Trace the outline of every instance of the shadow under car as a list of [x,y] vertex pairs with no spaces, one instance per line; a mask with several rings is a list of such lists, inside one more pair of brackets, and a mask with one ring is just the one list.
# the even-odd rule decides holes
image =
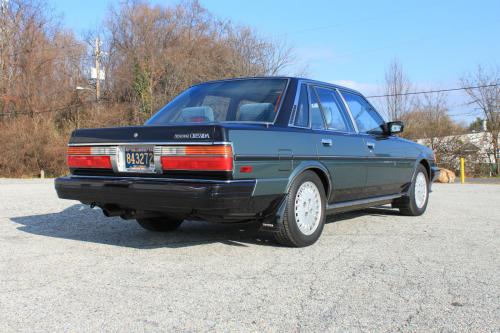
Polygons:
[[[270,233],[259,231],[258,223],[231,223],[221,224],[198,221],[185,221],[180,228],[175,231],[166,233],[145,231],[133,220],[123,220],[117,217],[109,218],[103,215],[101,209],[96,208],[92,209],[82,204],[75,204],[60,212],[47,214],[25,216],[9,218],[14,222],[20,224],[18,230],[37,235],[110,245],[120,246],[141,249],[149,249],[166,247],[175,248],[200,245],[200,244],[219,243],[234,246],[245,246],[249,244],[270,245],[275,246]],[[385,208],[371,208],[362,210],[332,215],[327,217],[326,223],[338,222],[366,215],[399,215],[396,211]]]

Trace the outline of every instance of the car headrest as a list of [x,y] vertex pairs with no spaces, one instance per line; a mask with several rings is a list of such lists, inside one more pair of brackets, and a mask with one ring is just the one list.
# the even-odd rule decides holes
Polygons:
[[271,103],[252,103],[250,104],[245,104],[240,106],[238,116],[238,121],[271,121],[272,119],[274,107]]
[[208,106],[200,106],[198,107],[187,107],[182,109],[180,117],[182,121],[187,122],[214,122],[214,113],[212,108]]

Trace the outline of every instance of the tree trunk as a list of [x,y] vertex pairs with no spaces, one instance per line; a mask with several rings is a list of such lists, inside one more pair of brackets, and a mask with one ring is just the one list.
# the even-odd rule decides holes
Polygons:
[[494,153],[493,151],[494,158],[494,162],[495,164],[493,170],[496,176],[497,175],[499,174],[499,160],[498,156],[499,150],[499,133],[497,132],[493,133],[491,133],[493,137],[492,139],[493,147]]

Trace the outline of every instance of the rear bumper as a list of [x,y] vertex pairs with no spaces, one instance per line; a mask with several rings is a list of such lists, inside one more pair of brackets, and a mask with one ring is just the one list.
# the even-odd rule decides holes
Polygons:
[[253,195],[256,184],[256,180],[194,180],[128,177],[67,176],[55,179],[55,189],[60,198],[80,201],[86,204],[94,204],[101,207],[112,207],[122,209],[153,212],[185,218],[197,218],[221,222],[240,221],[273,214],[283,195],[269,195],[257,196]]

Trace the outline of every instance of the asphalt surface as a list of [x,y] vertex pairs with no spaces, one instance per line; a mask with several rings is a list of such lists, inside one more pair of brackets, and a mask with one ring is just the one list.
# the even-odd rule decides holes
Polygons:
[[423,217],[403,217],[390,210],[373,209],[330,217],[319,242],[309,248],[295,249],[276,246],[266,235],[257,233],[253,227],[225,226],[189,221],[173,234],[152,234],[141,229],[135,222],[103,217],[99,209],[92,210],[75,202],[57,199],[51,180],[0,180],[0,332],[21,331],[64,331],[85,332],[108,331],[277,331],[285,332],[304,331],[429,332],[500,332],[500,186],[436,184],[427,212]]

